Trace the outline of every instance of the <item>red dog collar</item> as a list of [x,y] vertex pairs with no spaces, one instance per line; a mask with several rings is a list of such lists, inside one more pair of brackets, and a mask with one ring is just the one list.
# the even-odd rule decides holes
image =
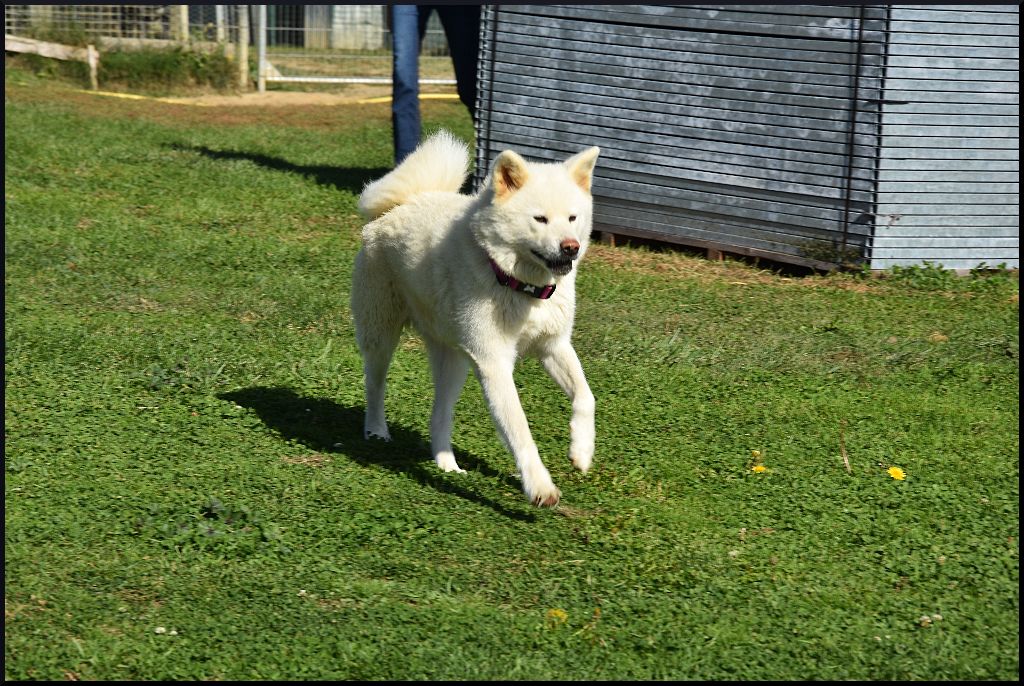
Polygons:
[[547,299],[551,297],[555,290],[557,284],[552,284],[541,286],[525,283],[502,271],[492,258],[489,257],[489,263],[496,276],[498,283],[519,292],[525,293],[539,299]]

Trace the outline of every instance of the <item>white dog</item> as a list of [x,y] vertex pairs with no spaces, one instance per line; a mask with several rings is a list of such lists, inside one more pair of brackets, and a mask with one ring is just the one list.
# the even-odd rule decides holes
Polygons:
[[561,496],[537,451],[513,379],[513,368],[519,355],[534,355],[573,402],[569,456],[574,466],[586,473],[593,458],[595,402],[570,339],[575,312],[575,264],[586,252],[591,229],[591,180],[599,149],[593,146],[561,163],[531,163],[508,149],[499,155],[477,196],[458,194],[468,169],[468,149],[445,131],[430,137],[394,170],[365,187],[358,206],[370,222],[362,230],[363,245],[355,261],[351,299],[357,338],[364,361],[366,401],[365,435],[389,439],[384,402],[386,373],[403,326],[411,323],[424,339],[432,370],[435,395],[430,428],[433,457],[441,470],[461,472],[451,448],[453,411],[471,365],[475,372],[499,434],[514,455],[527,499],[537,506],[554,506]]

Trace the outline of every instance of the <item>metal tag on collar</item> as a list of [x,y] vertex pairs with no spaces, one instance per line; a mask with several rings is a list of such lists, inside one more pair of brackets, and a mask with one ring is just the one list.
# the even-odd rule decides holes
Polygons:
[[553,294],[556,288],[556,284],[550,284],[542,286],[538,286],[522,282],[501,270],[492,258],[489,258],[489,262],[499,284],[506,286],[518,292],[521,292],[536,298],[544,300],[549,299]]

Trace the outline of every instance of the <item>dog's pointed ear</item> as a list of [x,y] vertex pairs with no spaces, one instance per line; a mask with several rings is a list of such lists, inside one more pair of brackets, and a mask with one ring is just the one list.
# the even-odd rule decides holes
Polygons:
[[493,166],[492,176],[495,196],[497,200],[502,201],[508,198],[525,184],[529,176],[526,161],[516,153],[510,150],[505,150],[496,159]]
[[590,192],[594,168],[600,151],[599,147],[595,146],[578,153],[566,160],[564,164],[568,169],[574,181],[585,191]]

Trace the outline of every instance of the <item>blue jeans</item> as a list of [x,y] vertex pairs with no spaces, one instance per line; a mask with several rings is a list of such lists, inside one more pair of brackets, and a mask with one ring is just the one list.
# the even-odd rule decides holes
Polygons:
[[431,12],[437,11],[446,35],[456,77],[458,94],[471,115],[475,116],[477,58],[479,39],[480,9],[479,5],[392,5],[393,64],[393,84],[392,111],[395,164],[400,163],[420,143],[421,125],[418,95],[418,58],[421,44]]

